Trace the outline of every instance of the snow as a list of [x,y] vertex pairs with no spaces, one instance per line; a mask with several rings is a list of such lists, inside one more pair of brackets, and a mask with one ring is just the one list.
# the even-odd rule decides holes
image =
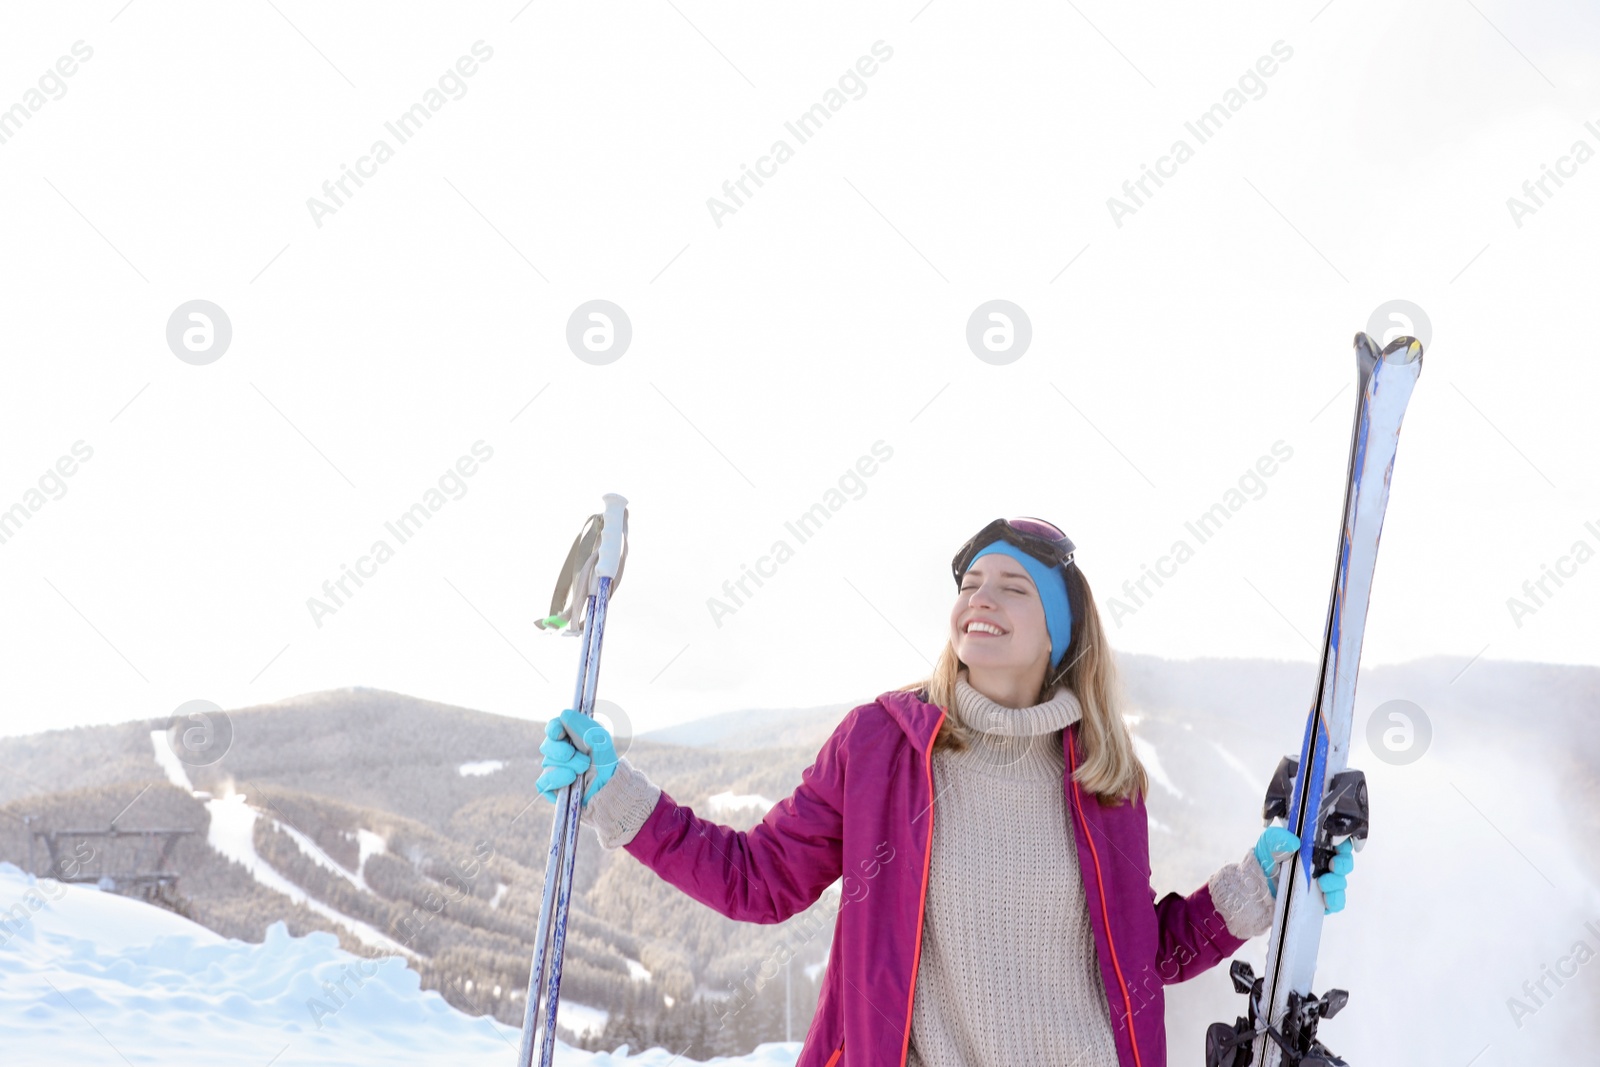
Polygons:
[[711,813],[728,812],[743,809],[758,808],[763,814],[772,808],[775,802],[760,795],[725,792],[713,795],[707,799]]
[[150,737],[156,761],[172,784],[192,794],[194,790],[183,765],[168,742],[168,734],[165,729],[151,730]]
[[[282,894],[341,925],[365,945],[388,953],[415,955],[373,927],[310,897],[303,889],[271,868],[255,851],[252,829],[260,812],[246,804],[246,796],[234,793],[219,799],[195,792],[184,768],[168,744],[166,730],[152,730],[150,735],[154,756],[172,784],[203,797],[210,817],[208,844],[226,858],[240,862],[259,883]],[[287,834],[310,859],[364,891],[370,891],[360,870],[352,874],[326,854],[314,841],[296,829],[275,819],[273,824]],[[384,838],[363,829],[360,833],[360,865],[363,870],[368,855],[386,850]]]
[[302,888],[280,874],[258,856],[254,846],[253,829],[259,813],[247,804],[245,795],[235,793],[226,797],[209,800],[205,804],[211,819],[207,842],[222,855],[241,864],[262,885],[285,895],[342,926],[366,946],[397,954],[410,954],[408,950],[368,924],[353,918],[309,896]]
[[1209,740],[1212,746],[1227,765],[1236,772],[1245,782],[1253,793],[1264,793],[1268,783],[1251,772],[1240,759],[1215,740]]
[[600,1033],[604,1028],[609,1013],[605,1010],[577,1004],[564,1000],[557,1005],[558,1024],[581,1036]]
[[[0,1013],[6,1065],[113,1064],[146,1067],[387,1067],[502,1067],[516,1058],[518,1029],[456,1011],[435,991],[421,991],[419,976],[396,957],[367,960],[344,951],[328,933],[292,938],[280,922],[269,927],[262,945],[226,939],[160,908],[85,886],[36,879],[0,862]],[[560,1067],[684,1067],[695,1062],[662,1047],[633,1054],[626,1044],[610,1053],[586,1053],[556,1041],[554,1063]],[[800,1044],[766,1043],[745,1057],[716,1059],[718,1067],[793,1067]],[[605,1013],[563,1001],[558,1012],[562,1026],[579,1030]]]
[[1134,734],[1133,741],[1137,756],[1153,781],[1177,798],[1183,799],[1183,794],[1175,785],[1165,771],[1154,746],[1150,742]]
[[[205,801],[210,818],[208,844],[223,856],[242,864],[256,881],[337,923],[382,957],[362,958],[345,951],[327,932],[293,938],[281,921],[270,925],[260,946],[225,938],[163,909],[86,886],[36,880],[8,863],[0,863],[0,1019],[5,1019],[5,1064],[122,1062],[132,1067],[256,1067],[265,1061],[297,1067],[386,1067],[398,1061],[417,1067],[497,1067],[515,1056],[520,1032],[491,1019],[458,1013],[435,991],[421,991],[419,975],[403,965],[415,955],[371,926],[318,901],[270,866],[254,849],[253,829],[261,813],[235,792],[222,797],[196,792],[162,729],[150,733],[153,756],[169,782]],[[659,1047],[633,1054],[627,1044],[607,1054],[578,1051],[557,1039],[554,1061],[558,1067],[668,1067],[700,1063]],[[358,829],[359,867],[351,873],[298,829],[273,819],[306,856],[359,889],[370,892],[363,874],[368,857],[388,851],[383,835]],[[749,1056],[713,1059],[719,1067],[793,1067],[801,1047],[799,1042],[761,1044]],[[558,1006],[558,1024],[576,1034],[600,1032],[609,1012],[565,999]],[[774,802],[760,795],[723,793],[710,798],[712,809],[772,808]],[[505,768],[502,760],[461,763],[460,776],[485,776]],[[649,970],[631,958],[627,964],[633,980],[649,980]],[[490,906],[498,906],[510,886],[501,883]]]
[[387,849],[386,839],[377,833],[364,829],[358,829],[357,834],[359,853],[357,875],[364,879],[364,870],[366,862],[371,855],[386,853]]
[[350,872],[331,857],[309,837],[297,829],[274,818],[273,823],[276,828],[289,836],[306,856],[325,869],[349,882],[355,888],[365,891],[371,891],[361,874]]

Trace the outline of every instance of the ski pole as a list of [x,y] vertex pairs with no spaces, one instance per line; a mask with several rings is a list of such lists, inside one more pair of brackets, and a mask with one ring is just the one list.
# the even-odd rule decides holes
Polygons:
[[[565,859],[575,853],[578,823],[568,815],[578,813],[578,806],[572,803],[575,790],[582,788],[582,775],[560,791],[553,821],[536,936],[536,948],[531,967],[518,1067],[531,1067],[533,1038],[539,1021],[541,1000],[548,980],[549,988],[544,1034],[547,1040],[541,1045],[540,1067],[548,1067],[550,1056],[544,1049],[553,1030],[558,998],[567,909],[570,896],[570,880],[563,882],[561,873],[571,871]],[[588,662],[593,649],[595,632],[592,627],[580,655],[579,691],[573,702],[581,709]],[[557,932],[556,945],[548,953],[552,922]],[[587,599],[591,610],[596,598],[591,597]],[[546,960],[552,962],[546,977]]]
[[[570,622],[574,608],[583,605],[577,622],[565,633],[584,638],[573,705],[584,716],[592,713],[598,681],[601,645],[609,601],[620,580],[627,553],[626,539],[628,515],[625,498],[617,494],[604,494],[605,512],[591,517],[575,541],[558,578],[550,616],[537,622],[541,629],[560,630]],[[560,792],[553,821],[517,1066],[532,1067],[533,1045],[544,998],[543,1025],[539,1064],[544,1067],[551,1065],[571,887],[580,822],[584,776],[580,775]]]

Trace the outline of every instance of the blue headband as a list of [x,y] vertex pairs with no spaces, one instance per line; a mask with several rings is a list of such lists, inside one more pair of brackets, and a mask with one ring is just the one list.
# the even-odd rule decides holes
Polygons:
[[1004,554],[1022,563],[1035,585],[1043,605],[1048,633],[1051,639],[1051,658],[1052,670],[1058,667],[1068,647],[1072,625],[1072,617],[1064,575],[1059,567],[1050,567],[1018,548],[1002,540],[997,540],[976,552],[972,560],[993,553]]

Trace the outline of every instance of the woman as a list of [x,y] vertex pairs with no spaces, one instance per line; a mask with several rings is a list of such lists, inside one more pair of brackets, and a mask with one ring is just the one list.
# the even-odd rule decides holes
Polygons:
[[[1157,899],[1150,883],[1144,773],[1117,704],[1111,654],[1092,596],[1065,533],[1037,518],[993,521],[964,545],[951,563],[958,589],[947,643],[930,678],[882,695],[845,715],[794,792],[745,833],[699,818],[617,754],[604,727],[569,709],[548,724],[540,792],[553,802],[559,789],[585,774],[585,818],[608,848],[622,847],[691,897],[734,919],[775,924],[805,909],[842,876],[843,892],[823,988],[797,1067],[1165,1067],[1163,984],[1192,979],[1271,927],[1275,863],[1299,847],[1295,834],[1270,827],[1240,862],[1222,867],[1196,892]],[[1349,843],[1343,842],[1332,871],[1319,879],[1329,911],[1342,909]]]

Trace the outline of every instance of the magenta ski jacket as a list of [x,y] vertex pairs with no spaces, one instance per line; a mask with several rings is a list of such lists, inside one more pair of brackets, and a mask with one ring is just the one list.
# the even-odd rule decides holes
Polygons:
[[[905,1067],[932,847],[932,743],[946,712],[911,692],[892,691],[850,711],[831,735],[791,796],[773,806],[761,822],[745,833],[713,823],[662,793],[648,818],[624,849],[684,893],[734,920],[776,924],[810,907],[837,879],[843,882],[824,985],[796,1067]],[[1142,799],[1106,807],[1070,779],[1083,754],[1077,723],[1062,731],[1065,761],[1063,786],[1121,1067],[1166,1067],[1163,985],[1192,978],[1232,955],[1245,941],[1230,934],[1205,885],[1185,898],[1174,892],[1157,901],[1150,880],[1147,813]]]

